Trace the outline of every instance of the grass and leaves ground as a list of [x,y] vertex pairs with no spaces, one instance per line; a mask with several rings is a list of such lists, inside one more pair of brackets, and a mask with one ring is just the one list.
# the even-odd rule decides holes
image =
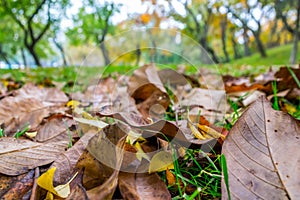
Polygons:
[[[56,102],[47,95],[49,99],[44,99],[45,94],[51,93],[45,88],[57,88],[62,89],[69,97],[74,92],[78,91],[82,94],[88,86],[98,84],[99,77],[111,77],[114,79],[104,79],[109,81],[103,85],[100,91],[104,93],[114,93],[109,86],[111,81],[123,75],[132,76],[134,69],[128,66],[112,66],[104,69],[93,67],[79,68],[73,67],[24,70],[1,70],[1,82],[2,86],[1,95],[1,104],[10,104],[17,114],[18,106],[14,109],[13,101],[18,104],[22,99],[22,95],[26,94],[26,98],[37,98],[35,103],[38,105],[39,97],[48,103]],[[228,112],[224,119],[215,124],[211,124],[207,122],[194,121],[194,124],[190,124],[190,128],[194,126],[197,135],[192,131],[196,138],[200,140],[196,135],[204,136],[200,127],[207,126],[211,126],[214,128],[208,130],[216,130],[221,131],[220,128],[232,129],[244,110],[248,106],[245,102],[253,97],[253,91],[261,91],[267,95],[275,109],[290,113],[296,119],[300,119],[300,108],[299,97],[291,92],[299,90],[299,69],[284,68],[281,72],[277,74],[267,73],[263,76],[271,80],[261,80],[262,82],[253,82],[253,78],[262,69],[251,71],[257,73],[248,77],[230,77],[225,80],[225,87],[228,97],[228,104],[231,108]],[[223,141],[219,141],[214,147],[210,153],[205,153],[195,144],[196,148],[182,150],[179,159],[175,159],[173,165],[170,169],[166,169],[158,173],[163,180],[169,191],[173,199],[212,199],[221,197],[221,179],[224,172],[224,165],[222,165],[222,159],[221,150]],[[74,128],[71,121],[67,110],[67,112],[61,110],[56,113],[52,109],[52,114],[46,113],[41,113],[42,118],[38,119],[45,121],[40,125],[45,128],[41,130],[38,125],[35,129],[27,125],[12,134],[15,138],[29,138],[27,134],[38,130],[39,134],[46,134],[47,130],[56,129],[60,127],[68,127],[65,138],[68,148],[78,150],[78,137],[74,135]],[[164,120],[177,122],[178,119],[184,119],[183,116],[174,117],[179,114],[173,109],[175,100],[172,93],[168,92],[168,96],[172,99],[168,106],[168,112]],[[153,147],[140,138],[141,141],[137,140],[129,148],[140,153],[145,149]],[[80,123],[90,120],[94,121],[102,119],[92,115],[93,113],[86,113],[93,110],[93,106],[89,105],[83,113],[84,120],[80,119]],[[138,108],[141,113],[148,113],[147,105],[157,103],[148,99],[142,100],[148,104],[139,103]],[[11,125],[4,122],[0,131],[1,136],[5,136],[6,126]],[[38,88],[30,86],[26,89],[22,88],[27,82],[32,82],[40,87]],[[76,100],[84,102],[85,95],[91,95],[88,90]],[[231,70],[232,75],[238,74],[238,69]],[[20,98],[15,94],[10,91],[19,91]],[[171,147],[171,152],[175,155],[180,154],[180,151],[173,152]],[[129,176],[123,174],[122,177],[129,180]],[[121,193],[126,196],[127,194],[121,188]],[[45,140],[45,138],[38,138],[38,142]],[[93,192],[88,192],[89,196],[93,197]],[[69,103],[70,105],[76,107],[74,102]],[[155,176],[147,178],[156,180]],[[93,186],[86,186],[86,190]],[[75,194],[80,194],[85,193],[82,191]],[[135,97],[141,102],[140,97]],[[83,160],[89,160],[85,156]],[[46,89],[41,92],[42,87]],[[121,183],[119,187],[124,188]],[[226,130],[222,133],[227,134]],[[2,120],[8,120],[7,117]],[[81,136],[84,131],[80,132]],[[64,121],[60,121],[63,117]],[[34,97],[36,92],[37,97]],[[171,134],[167,132],[166,135]],[[100,147],[94,147],[96,149]]]

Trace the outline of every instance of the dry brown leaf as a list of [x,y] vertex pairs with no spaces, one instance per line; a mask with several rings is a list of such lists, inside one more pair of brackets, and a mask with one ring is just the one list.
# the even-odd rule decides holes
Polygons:
[[15,90],[16,95],[21,97],[24,98],[34,98],[39,100],[43,102],[45,106],[46,105],[50,105],[59,104],[64,105],[69,100],[65,93],[62,91],[56,88],[44,88],[38,87],[30,83],[29,83],[25,85],[20,89],[16,91]]
[[106,179],[104,183],[92,189],[87,191],[89,199],[111,199],[114,192],[117,186],[119,170],[121,166],[123,158],[123,149],[125,138],[125,134],[115,123],[114,125],[110,125],[101,130],[98,134],[91,138],[88,145],[88,149],[91,155],[95,158],[101,163],[100,168],[101,166],[102,170],[98,171],[98,175],[100,171],[101,176]]
[[124,199],[137,200],[147,199],[148,200],[164,200],[171,199],[171,196],[165,184],[156,173],[149,174],[147,173],[138,173],[136,174],[132,173],[120,172],[119,175],[119,188],[122,195]]
[[154,65],[146,65],[134,71],[134,74],[129,78],[128,89],[128,93],[135,99],[138,106],[138,110],[141,112],[145,119],[149,117],[151,108],[155,105],[160,105],[158,114],[165,111],[170,103],[170,100],[162,82],[161,81],[157,71]]
[[[263,97],[261,97],[247,109],[231,130],[223,145],[222,151],[226,158],[227,162],[230,196],[234,199],[300,199],[300,164],[300,154],[298,150],[300,146],[300,127],[296,120],[287,114],[282,112],[273,110],[270,103]],[[222,198],[226,200],[228,196],[223,179],[222,184]]]
[[[35,173],[33,168],[32,170],[27,173],[23,178],[17,181],[12,183],[9,187],[11,187],[6,192],[0,195],[0,198],[4,200],[9,199],[22,199],[25,194],[32,188],[34,180],[34,175]],[[1,194],[2,192],[2,187],[1,189]]]
[[66,117],[51,117],[48,121],[39,128],[38,133],[36,137],[36,140],[39,142],[46,142],[65,141],[69,141],[69,137],[71,137],[67,134],[72,134],[70,130],[69,132],[69,127],[71,127],[74,123],[75,122],[71,119]]
[[[204,108],[205,110],[212,111],[216,114],[221,113],[225,113],[229,106],[227,106],[226,97],[225,91],[220,90],[216,90],[197,88],[193,88],[190,93],[188,93],[180,103],[180,105],[187,107],[188,107],[198,106]],[[202,115],[206,116],[204,111],[201,111],[201,115]],[[189,113],[191,114],[194,112],[192,111]]]
[[32,142],[28,140],[24,140],[12,138],[8,138],[0,138],[0,173],[13,176],[13,175],[17,175],[25,173],[31,169],[40,166],[48,164],[56,160],[57,156],[64,152],[69,142],[62,141],[53,143],[47,143],[47,144]]
[[54,186],[55,185],[59,185],[65,183],[65,181],[69,178],[70,178],[74,171],[76,166],[76,164],[86,148],[87,145],[90,139],[90,138],[94,136],[94,133],[90,132],[91,133],[86,133],[77,141],[75,145],[66,152],[65,152],[58,156],[54,163],[52,164],[50,168],[55,167],[56,167],[55,175],[53,179]]
[[40,101],[34,98],[12,97],[6,97],[0,101],[0,124],[4,123],[4,131],[7,136],[12,136],[16,131],[21,130],[27,126],[25,125],[30,125],[31,128],[34,129],[40,124],[44,117],[48,116],[48,111]]

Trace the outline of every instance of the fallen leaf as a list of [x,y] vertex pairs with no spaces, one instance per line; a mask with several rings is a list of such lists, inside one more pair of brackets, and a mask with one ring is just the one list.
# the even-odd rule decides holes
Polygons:
[[[157,113],[154,111],[158,110],[158,115],[165,111],[170,103],[170,99],[162,82],[161,81],[157,71],[154,65],[146,65],[134,71],[134,74],[129,78],[128,87],[128,92],[135,100],[137,104],[138,111],[139,110],[146,120],[150,115],[151,108],[152,108],[152,112]],[[161,105],[156,109],[152,106]]]
[[61,116],[55,117],[56,116],[52,117],[44,124],[39,128],[38,133],[36,137],[36,141],[41,142],[46,142],[65,141],[69,141],[70,139],[70,135],[67,134],[72,134],[70,130],[69,129],[74,123],[74,122],[71,118]]
[[67,198],[70,193],[70,182],[75,178],[77,174],[75,174],[73,178],[67,183],[63,185],[59,185],[55,187],[53,185],[53,180],[54,174],[56,170],[56,167],[54,167],[47,170],[47,171],[39,177],[37,181],[37,184],[42,188],[53,194],[62,198]]
[[[300,174],[300,155],[298,150],[300,145],[300,127],[296,120],[287,114],[282,112],[273,110],[270,103],[264,97],[260,97],[257,101],[250,106],[232,128],[223,145],[222,151],[226,158],[227,163],[230,194],[232,198],[237,199],[300,199],[300,182],[299,178]],[[222,198],[226,200],[228,196],[224,180],[222,180]]]
[[33,169],[30,171],[25,175],[21,176],[22,178],[19,179],[19,176],[16,181],[15,179],[11,177],[9,178],[13,180],[12,181],[9,186],[8,184],[9,189],[6,190],[2,185],[2,180],[4,179],[0,179],[0,186],[1,190],[0,194],[0,198],[5,200],[6,199],[22,199],[25,194],[32,188],[34,180],[34,171]]
[[29,83],[25,85],[20,89],[15,91],[16,96],[18,96],[24,98],[34,98],[39,100],[42,101],[45,106],[49,106],[57,104],[61,105],[65,105],[68,101],[69,100],[65,93],[62,91],[56,88],[43,88],[35,86],[34,84]]
[[0,124],[4,123],[4,131],[7,136],[12,136],[16,132],[23,129],[26,125],[30,125],[31,128],[34,129],[42,122],[43,118],[49,114],[47,108],[45,108],[41,101],[34,98],[9,97],[6,97],[0,101]]
[[149,173],[164,171],[168,169],[174,169],[174,165],[173,164],[174,160],[173,159],[173,155],[171,153],[163,151],[160,151],[154,155],[150,161],[149,169]]
[[118,177],[119,171],[121,167],[124,155],[123,147],[125,140],[125,134],[116,124],[107,126],[103,129],[89,141],[88,150],[93,157],[97,159],[101,163],[103,170],[112,173],[108,173],[102,174],[106,179],[104,183],[92,189],[87,191],[89,199],[111,199],[114,192],[117,186],[118,181]]
[[16,139],[4,137],[5,138],[0,138],[0,173],[1,173],[13,176],[25,173],[31,169],[48,164],[56,160],[57,156],[63,152],[67,146],[69,142],[63,141],[52,143],[38,143],[27,140]]
[[85,124],[96,127],[101,129],[107,126],[108,124],[100,120],[87,119],[83,118],[78,118],[74,117],[74,120],[83,124]]
[[171,196],[165,184],[156,173],[149,174],[145,173],[138,173],[136,174],[132,173],[120,172],[119,175],[119,188],[122,195],[124,199],[129,200],[139,200],[143,199],[152,200],[166,200],[171,199]]
[[168,184],[168,186],[171,186],[176,184],[176,178],[174,174],[168,169],[166,169],[166,177]]
[[90,132],[91,133],[86,133],[77,141],[73,147],[69,149],[65,152],[59,155],[50,168],[52,168],[56,167],[55,175],[53,179],[54,186],[55,185],[61,184],[65,182],[65,180],[69,179],[71,175],[75,172],[77,162],[78,162],[86,147],[91,137],[95,135],[94,133]]

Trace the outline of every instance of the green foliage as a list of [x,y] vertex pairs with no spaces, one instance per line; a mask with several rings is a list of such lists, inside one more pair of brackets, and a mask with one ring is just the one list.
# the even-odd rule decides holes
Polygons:
[[68,30],[66,34],[70,40],[70,44],[77,45],[87,43],[91,43],[95,45],[99,45],[102,41],[103,42],[107,34],[111,34],[113,35],[115,31],[115,27],[112,22],[111,18],[114,14],[119,12],[120,5],[119,5],[105,1],[104,3],[100,3],[97,1],[85,1],[83,7],[79,8],[79,13],[75,16],[73,18],[74,23],[74,27]]

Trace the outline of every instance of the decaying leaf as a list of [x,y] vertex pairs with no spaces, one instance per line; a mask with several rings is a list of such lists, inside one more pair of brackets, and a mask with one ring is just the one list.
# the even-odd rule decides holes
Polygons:
[[130,77],[128,85],[128,92],[136,101],[138,109],[146,119],[150,116],[150,112],[151,108],[155,105],[160,105],[161,109],[157,109],[159,115],[163,111],[165,111],[170,103],[170,100],[165,88],[161,81],[157,71],[154,65],[146,65],[136,70],[135,70],[134,74]]
[[174,168],[173,163],[173,155],[171,153],[163,151],[159,151],[159,152],[155,154],[152,158],[150,162],[149,169],[149,173],[164,171],[168,169],[172,169]]
[[17,96],[24,98],[34,98],[40,100],[46,106],[58,104],[63,105],[68,102],[69,99],[68,98],[64,92],[56,88],[40,88],[30,83],[25,85],[22,88],[16,91],[15,92]]
[[56,116],[52,117],[44,124],[39,128],[38,133],[36,137],[36,141],[41,142],[46,142],[65,141],[69,141],[70,136],[67,134],[72,134],[70,130],[69,129],[74,123],[75,122],[71,119],[66,117],[61,116],[55,117]]
[[119,175],[119,188],[122,195],[124,199],[129,200],[140,200],[144,199],[151,200],[166,200],[171,199],[171,196],[165,184],[156,173],[149,174],[147,173],[140,173],[136,174],[132,173],[120,172]]
[[[287,114],[282,112],[273,110],[270,103],[263,97],[261,97],[247,109],[231,130],[223,145],[223,152],[227,161],[228,174],[230,194],[233,199],[300,199],[300,164],[300,155],[299,151],[300,143],[300,127],[296,120]],[[228,196],[223,179],[222,184],[222,198],[226,200]]]
[[[0,189],[1,187],[0,194],[0,198],[5,200],[6,199],[22,199],[25,194],[32,188],[34,180],[34,171],[33,169],[27,173],[16,178],[12,177],[8,177],[12,180],[8,180],[9,179],[2,177],[4,178],[0,178]],[[11,184],[7,185],[6,186],[5,182],[1,182],[5,180],[5,179]],[[8,185],[8,188],[4,188],[7,187]]]
[[33,129],[37,127],[48,114],[48,111],[40,101],[34,98],[9,97],[6,97],[0,101],[0,124],[4,123],[4,130],[6,135],[10,136],[19,130],[22,130],[25,126],[29,125]]
[[53,179],[54,186],[55,185],[56,185],[64,183],[75,171],[76,164],[84,151],[85,150],[90,138],[94,136],[94,133],[90,132],[91,133],[86,133],[81,137],[79,141],[77,141],[75,145],[66,152],[65,152],[58,156],[54,163],[52,164],[50,168],[56,167],[55,175]]
[[89,141],[88,148],[91,155],[98,160],[104,170],[101,171],[105,171],[109,173],[102,174],[104,178],[106,178],[105,182],[98,186],[92,189],[87,191],[89,199],[111,199],[116,187],[117,187],[119,171],[122,163],[124,153],[123,148],[124,143],[125,139],[125,134],[116,124],[107,126],[103,129]]
[[48,144],[32,142],[28,140],[24,140],[11,138],[0,138],[0,173],[11,175],[18,175],[26,172],[36,167],[45,165],[50,163],[56,160],[57,156],[63,152],[64,152],[69,142],[63,141],[52,143],[46,143]]

